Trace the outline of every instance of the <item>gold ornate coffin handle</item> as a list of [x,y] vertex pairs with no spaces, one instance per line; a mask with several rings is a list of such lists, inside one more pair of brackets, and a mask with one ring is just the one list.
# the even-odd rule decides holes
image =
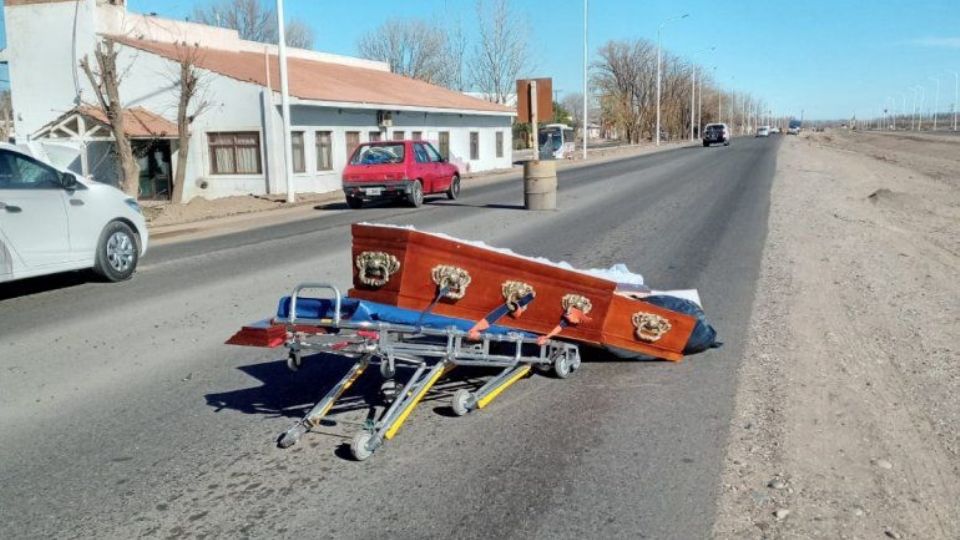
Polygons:
[[373,287],[381,287],[389,282],[391,275],[395,274],[400,268],[400,262],[394,255],[383,252],[373,251],[366,251],[361,253],[356,257],[355,264],[358,270],[358,277],[361,283]]
[[471,278],[468,272],[462,268],[450,265],[438,265],[432,269],[432,278],[439,290],[445,291],[442,297],[453,300],[460,300],[465,296],[467,288],[471,282]]
[[507,280],[502,285],[502,293],[507,307],[511,314],[517,314],[522,313],[524,306],[519,305],[521,300],[528,296],[535,297],[536,293],[533,287],[526,283],[518,281],[511,281]]
[[650,343],[658,341],[667,333],[671,330],[672,326],[670,322],[665,318],[657,314],[645,312],[636,312],[631,318],[636,329],[635,332],[637,338],[642,341]]
[[564,311],[564,319],[569,323],[575,325],[590,319],[586,316],[592,309],[592,303],[587,297],[576,294],[567,294],[562,299],[561,304]]

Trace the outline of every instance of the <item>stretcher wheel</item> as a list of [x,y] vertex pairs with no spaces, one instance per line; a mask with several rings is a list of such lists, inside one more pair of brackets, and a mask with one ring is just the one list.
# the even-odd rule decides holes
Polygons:
[[367,459],[372,455],[373,451],[370,447],[370,443],[372,439],[372,433],[367,431],[362,431],[355,436],[351,442],[350,449],[352,457],[357,461],[363,461]]
[[571,374],[573,368],[572,367],[573,362],[566,353],[559,353],[554,360],[554,372],[558,378],[565,379]]
[[396,371],[395,367],[391,361],[387,358],[383,358],[380,363],[380,370],[381,376],[385,379],[392,379],[396,376]]
[[300,353],[297,351],[291,351],[288,356],[287,362],[287,366],[290,370],[294,371],[298,371],[300,369],[302,362]]
[[399,384],[393,379],[389,379],[380,384],[380,396],[383,402],[388,405],[395,401],[401,389]]
[[578,350],[573,350],[568,353],[570,357],[571,371],[576,371],[580,368],[581,364],[581,358]]
[[475,405],[476,400],[472,393],[465,389],[459,389],[453,394],[451,402],[451,410],[458,416],[463,416],[470,412]]

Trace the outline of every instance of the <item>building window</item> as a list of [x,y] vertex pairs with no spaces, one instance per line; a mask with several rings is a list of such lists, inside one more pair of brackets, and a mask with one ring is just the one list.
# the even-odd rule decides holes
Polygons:
[[304,132],[301,131],[297,132],[291,132],[291,138],[293,162],[293,173],[303,173],[306,171],[304,145]]
[[479,132],[470,132],[470,160],[479,160]]
[[441,155],[444,159],[449,161],[450,156],[449,145],[449,132],[443,131],[438,133],[438,138],[439,150]]
[[320,131],[315,133],[316,139],[317,169],[321,171],[333,169],[332,160],[332,132],[328,131]]
[[345,133],[346,161],[349,162],[352,155],[357,146],[359,146],[360,142],[360,132],[356,131],[349,131]]
[[393,140],[396,141],[400,141],[404,140],[405,136],[405,132],[403,131],[394,131],[393,134]]
[[496,131],[496,158],[502,158],[504,153],[504,135],[502,131]]
[[420,131],[412,131],[411,135],[411,139],[415,141],[421,141],[422,139],[422,132]]
[[369,142],[378,142],[382,140],[381,133],[380,131],[370,131],[369,134]]
[[259,132],[234,132],[230,133],[208,133],[208,141],[210,154],[212,174],[261,174],[260,137]]

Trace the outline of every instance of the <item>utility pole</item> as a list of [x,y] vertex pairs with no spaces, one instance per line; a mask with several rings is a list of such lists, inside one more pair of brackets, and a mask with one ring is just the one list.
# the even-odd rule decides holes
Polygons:
[[583,45],[583,112],[582,116],[583,120],[582,131],[582,145],[583,159],[587,160],[589,130],[588,129],[588,72],[587,68],[588,58],[588,0],[584,0]]
[[276,0],[276,8],[278,23],[278,47],[281,90],[283,125],[283,136],[285,167],[286,185],[287,195],[286,199],[289,204],[295,202],[295,192],[293,174],[293,160],[291,134],[291,126],[286,52],[285,35],[285,27],[283,7],[283,0]]
[[656,90],[656,127],[655,142],[656,146],[660,146],[661,118],[661,82],[662,60],[662,30],[664,26],[671,21],[688,17],[690,15],[685,13],[683,15],[669,19],[660,24],[658,28],[657,39],[657,67]]
[[956,72],[948,71],[948,73],[952,73],[955,78],[955,99],[952,107],[953,109],[953,114],[954,118],[953,123],[953,131],[957,131],[958,127],[957,122],[957,113],[958,105],[960,105],[960,72]]
[[929,77],[936,82],[936,89],[934,106],[933,115],[933,131],[937,131],[938,113],[939,100],[940,86],[940,81],[939,77]]

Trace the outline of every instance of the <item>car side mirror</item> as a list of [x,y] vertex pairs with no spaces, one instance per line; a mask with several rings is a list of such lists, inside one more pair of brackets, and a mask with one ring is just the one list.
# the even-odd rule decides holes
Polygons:
[[66,190],[75,190],[78,186],[78,181],[76,176],[72,173],[68,172],[63,172],[60,177],[60,182],[62,186]]

